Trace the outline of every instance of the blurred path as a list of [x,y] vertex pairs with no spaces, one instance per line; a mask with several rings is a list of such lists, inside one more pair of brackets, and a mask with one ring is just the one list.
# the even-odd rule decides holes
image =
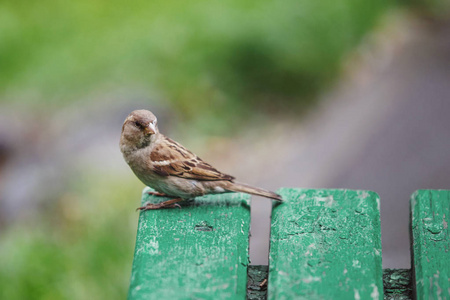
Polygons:
[[[416,189],[431,188],[450,189],[450,24],[427,25],[416,32],[388,58],[378,62],[382,66],[371,75],[360,73],[363,77],[342,86],[325,97],[319,110],[312,113],[302,125],[280,140],[289,154],[272,158],[271,174],[262,179],[256,184],[273,188],[281,186],[317,188],[341,188],[373,190],[380,195],[383,245],[383,263],[386,268],[405,268],[410,266],[409,245],[409,197]],[[263,235],[268,233],[268,225],[254,218],[253,228],[260,229],[253,231],[252,254],[254,264],[265,263],[267,253],[261,253],[265,239]],[[254,200],[254,213],[268,215],[269,204]]]

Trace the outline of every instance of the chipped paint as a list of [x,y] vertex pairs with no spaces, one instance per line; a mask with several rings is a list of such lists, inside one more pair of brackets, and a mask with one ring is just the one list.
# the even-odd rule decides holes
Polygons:
[[[249,203],[249,196],[244,194],[232,193],[226,194],[206,196],[197,198],[193,201],[181,203],[182,208],[140,212],[131,280],[128,299],[245,299],[246,291],[248,256],[248,242],[250,218]],[[143,192],[142,203],[163,201],[164,198],[147,195],[151,189],[146,188]]]
[[417,299],[450,299],[450,235],[448,226],[450,211],[450,191],[446,190],[418,190],[411,196],[411,223],[412,225],[414,272]]
[[268,299],[383,299],[381,255],[381,240],[379,206],[379,197],[375,193],[367,191],[335,190],[282,189],[278,191],[287,202],[282,205],[277,205],[273,207],[272,217]]
[[356,300],[360,300],[361,298],[357,289],[354,289],[354,299]]
[[412,290],[411,269],[384,269],[383,271],[384,295],[385,299],[396,299],[400,300],[412,299]]
[[373,289],[372,293],[369,295],[371,296],[373,300],[380,299],[380,295],[378,289],[378,288],[375,284],[371,284],[371,286]]

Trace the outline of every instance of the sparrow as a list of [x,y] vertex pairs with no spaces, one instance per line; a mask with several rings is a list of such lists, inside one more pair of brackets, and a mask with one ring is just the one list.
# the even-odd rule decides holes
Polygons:
[[126,162],[137,177],[146,185],[157,191],[149,193],[158,196],[173,197],[173,199],[156,204],[149,203],[137,209],[142,210],[147,210],[165,208],[179,207],[178,202],[207,194],[216,194],[230,192],[241,192],[266,197],[279,201],[283,201],[280,195],[270,191],[236,182],[234,177],[221,172],[178,143],[160,133],[157,124],[157,119],[153,113],[147,110],[135,110],[128,115],[123,124],[120,140],[120,149]]

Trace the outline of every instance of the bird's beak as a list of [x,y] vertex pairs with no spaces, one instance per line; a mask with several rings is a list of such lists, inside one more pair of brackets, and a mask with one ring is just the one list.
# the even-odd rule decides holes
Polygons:
[[150,135],[151,135],[156,133],[156,129],[154,124],[152,123],[148,123],[150,124],[146,127],[145,128],[144,130],[145,134]]

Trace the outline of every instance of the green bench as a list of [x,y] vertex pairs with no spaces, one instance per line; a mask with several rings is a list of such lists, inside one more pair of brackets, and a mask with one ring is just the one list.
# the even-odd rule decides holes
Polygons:
[[[273,204],[270,244],[269,266],[249,266],[248,245],[250,217],[249,195],[234,193],[201,197],[183,204],[181,209],[148,211],[140,213],[135,252],[128,298],[133,299],[348,299],[450,299],[450,241],[448,225],[450,221],[450,191],[438,190],[421,190],[414,193],[411,199],[412,270],[382,269],[380,218],[379,210],[380,200],[377,194],[370,191],[336,190],[290,189],[283,188],[278,191],[287,202],[280,205]],[[142,202],[152,201],[157,202],[162,199],[147,194],[144,189]]]

